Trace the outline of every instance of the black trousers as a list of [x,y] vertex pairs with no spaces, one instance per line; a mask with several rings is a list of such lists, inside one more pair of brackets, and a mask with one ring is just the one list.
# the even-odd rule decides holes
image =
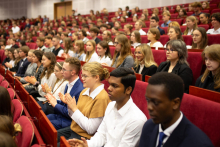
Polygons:
[[70,127],[68,127],[61,129],[57,130],[57,138],[58,142],[57,147],[60,147],[60,137],[63,136],[68,140],[69,139],[74,139],[72,138],[78,139],[82,140],[81,139],[82,136],[79,135],[73,131],[72,131]]
[[38,101],[38,103],[41,107],[43,112],[47,115],[50,114],[54,114],[54,110],[53,106],[49,105],[49,103],[48,102],[44,104],[43,103],[42,101]]

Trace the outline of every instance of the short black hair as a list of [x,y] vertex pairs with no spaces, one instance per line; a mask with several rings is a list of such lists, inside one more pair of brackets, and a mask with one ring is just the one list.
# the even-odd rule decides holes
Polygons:
[[211,16],[211,18],[214,17],[219,23],[220,21],[220,13],[218,11],[217,13],[213,13]]
[[25,40],[21,40],[20,42],[21,46],[25,46],[26,44]]
[[161,72],[159,72],[155,74],[148,80],[148,83],[151,85],[164,85],[164,89],[167,96],[170,100],[172,100],[178,97],[180,100],[181,102],[184,92],[184,83],[182,79],[177,75],[173,73]]
[[86,23],[86,25],[84,25],[81,27],[89,29],[89,27]]
[[129,87],[132,87],[132,90],[130,94],[133,92],[135,86],[136,78],[136,77],[133,70],[128,68],[122,67],[118,67],[120,68],[117,68],[110,73],[110,76],[117,77],[117,78],[121,78],[121,82],[124,86],[125,90]]
[[47,33],[50,34],[52,36],[54,36],[54,33],[52,32]]
[[159,22],[159,18],[156,16],[154,16],[149,19],[153,19],[157,22]]

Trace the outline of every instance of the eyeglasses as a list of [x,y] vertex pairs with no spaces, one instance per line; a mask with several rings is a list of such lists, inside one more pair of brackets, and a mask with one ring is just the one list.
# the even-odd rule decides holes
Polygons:
[[112,43],[115,45],[116,45],[120,44],[117,42]]
[[143,54],[139,51],[135,51],[134,54]]
[[62,67],[62,71],[65,71],[63,72],[68,71],[73,71],[71,70],[67,70],[63,68]]
[[81,73],[81,77],[85,79],[89,77],[91,77],[83,74],[82,75]]
[[167,52],[173,53],[174,50],[172,49],[164,48],[164,51]]
[[195,37],[196,37],[196,38],[200,36],[197,34],[193,35],[190,36]]

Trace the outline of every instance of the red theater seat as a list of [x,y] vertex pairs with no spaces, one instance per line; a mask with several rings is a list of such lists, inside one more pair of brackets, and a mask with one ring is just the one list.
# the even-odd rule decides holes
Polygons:
[[13,122],[16,122],[18,119],[22,114],[23,110],[23,106],[21,102],[17,99],[13,99],[15,100],[12,100],[12,104],[14,105],[14,112],[12,112],[13,114]]
[[209,25],[205,25],[201,24],[199,25],[198,26],[198,27],[202,27],[206,29],[206,32],[209,28]]
[[213,9],[211,12],[211,14],[214,13],[220,12],[220,9]]
[[186,26],[180,26],[181,31],[182,33],[186,30]]
[[152,51],[154,58],[155,61],[158,65],[159,66],[161,62],[167,61],[166,60],[166,54],[164,50],[152,50]]
[[[148,37],[147,35],[141,35],[141,43],[148,43],[149,42]],[[147,33],[147,32],[146,31],[146,33]]]
[[164,46],[169,40],[169,36],[167,35],[161,35],[159,40]]
[[208,38],[208,45],[216,44],[220,44],[220,40],[219,37],[220,39],[220,34],[213,35],[207,34]]
[[182,35],[185,43],[187,44],[185,45],[192,45],[192,40],[193,42],[192,37],[191,35]]
[[35,43],[26,43],[29,48],[32,49],[37,49],[37,44]]
[[220,145],[220,132],[219,134],[220,127],[219,123],[220,119],[219,115],[220,111],[220,104],[215,102],[214,102],[198,97],[187,94],[184,94],[181,104],[181,110],[186,117],[195,125],[203,131],[210,139],[214,145],[215,147],[219,147]]

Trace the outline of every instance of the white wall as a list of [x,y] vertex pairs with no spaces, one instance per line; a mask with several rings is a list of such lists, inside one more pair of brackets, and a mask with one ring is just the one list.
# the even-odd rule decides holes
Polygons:
[[[188,3],[194,2],[195,0],[72,0],[73,9],[77,10],[77,13],[86,14],[88,14],[91,9],[96,10],[94,11],[99,10],[99,11],[104,8],[107,8],[109,12],[114,11],[115,11],[120,7],[124,8],[128,5],[131,9],[139,5],[140,9],[147,8],[159,7],[163,6],[179,4]],[[6,1],[0,0],[0,19],[11,18],[19,18],[22,16],[26,16],[29,18],[35,18],[39,15],[46,15],[51,19],[55,18],[54,17],[54,3],[59,2],[61,1],[59,0],[8,0]],[[64,0],[67,1],[71,1],[69,0]],[[201,0],[197,0],[198,1],[203,1]]]

